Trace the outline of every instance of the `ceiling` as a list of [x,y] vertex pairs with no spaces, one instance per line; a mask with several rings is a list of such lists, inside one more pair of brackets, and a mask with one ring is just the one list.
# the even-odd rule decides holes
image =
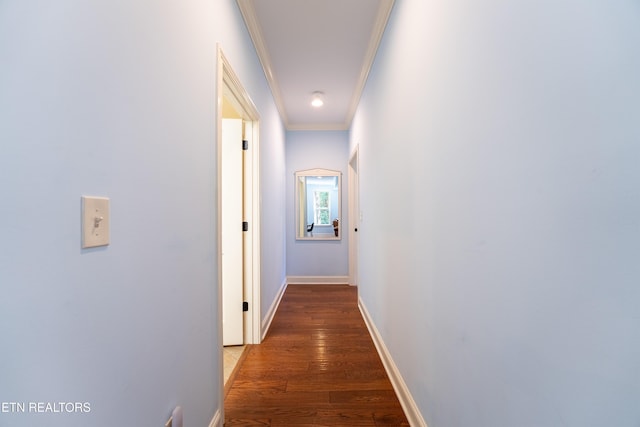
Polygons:
[[[244,19],[263,67],[277,106],[287,130],[345,130],[349,128],[368,74],[394,2],[394,0],[237,0]],[[312,94],[317,91],[323,92],[324,106],[317,108],[311,106]]]

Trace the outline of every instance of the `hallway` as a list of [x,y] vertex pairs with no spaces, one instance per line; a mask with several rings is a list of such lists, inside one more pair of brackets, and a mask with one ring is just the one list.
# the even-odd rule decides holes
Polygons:
[[266,339],[260,345],[250,346],[243,364],[239,368],[225,400],[225,426],[245,425],[288,426],[409,426],[357,306],[357,287],[337,285],[290,285],[286,290]]

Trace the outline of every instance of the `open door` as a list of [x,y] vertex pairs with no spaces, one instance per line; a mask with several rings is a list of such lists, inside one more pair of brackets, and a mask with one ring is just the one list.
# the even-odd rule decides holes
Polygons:
[[[261,340],[260,266],[261,258],[260,230],[259,113],[234,72],[222,51],[218,45],[216,137],[217,177],[217,222],[216,226],[218,243],[216,263],[218,267],[217,290],[218,316],[215,320],[218,326],[219,366],[219,421],[224,418],[224,368],[223,345],[259,344]],[[247,222],[249,230],[243,231],[243,222]],[[233,261],[240,253],[241,262]],[[227,157],[226,149],[234,151]],[[219,425],[213,419],[211,425]],[[226,177],[227,173],[232,174],[232,178]],[[231,201],[227,201],[227,196],[231,196]],[[240,197],[239,203],[234,196]]]
[[222,127],[221,198],[221,212],[222,290],[223,304],[222,308],[223,326],[223,346],[244,344],[243,334],[244,330],[243,319],[243,233],[242,229],[243,213],[243,156],[242,152],[243,126],[242,119],[222,119]]

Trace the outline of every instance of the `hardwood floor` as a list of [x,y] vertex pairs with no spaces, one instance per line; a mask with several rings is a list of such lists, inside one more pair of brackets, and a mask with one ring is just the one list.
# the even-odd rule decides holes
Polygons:
[[355,287],[336,285],[288,285],[267,337],[260,345],[250,346],[225,399],[225,426],[405,426],[409,425],[378,355],[357,306],[357,291]]

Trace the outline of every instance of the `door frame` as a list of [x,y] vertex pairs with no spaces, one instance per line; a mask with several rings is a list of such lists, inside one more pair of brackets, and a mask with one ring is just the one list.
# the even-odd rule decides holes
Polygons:
[[357,286],[359,281],[358,265],[359,261],[358,249],[359,245],[359,234],[358,230],[360,225],[360,211],[359,188],[359,147],[356,145],[349,159],[348,168],[348,196],[349,240],[349,284],[353,286]]
[[257,109],[224,54],[219,43],[217,49],[216,104],[216,208],[217,222],[216,226],[217,246],[217,308],[219,364],[218,365],[220,381],[220,408],[223,409],[224,397],[223,348],[222,309],[222,259],[220,235],[221,231],[221,194],[222,130],[222,109],[225,97],[240,115],[245,124],[245,137],[249,142],[249,147],[244,156],[244,217],[242,221],[249,222],[249,229],[244,234],[244,249],[243,253],[244,273],[244,299],[249,303],[249,310],[244,313],[244,344],[259,344],[261,340],[260,264],[261,260],[260,227],[260,185],[259,156],[259,123],[260,117]]

